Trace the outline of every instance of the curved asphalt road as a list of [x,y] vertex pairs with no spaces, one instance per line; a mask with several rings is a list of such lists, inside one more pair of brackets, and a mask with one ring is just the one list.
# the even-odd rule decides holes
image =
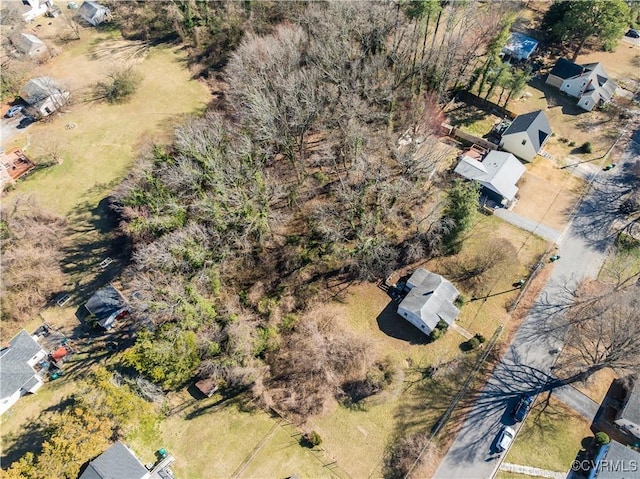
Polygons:
[[609,227],[614,218],[618,200],[624,187],[629,164],[640,157],[640,129],[634,136],[637,142],[630,141],[617,168],[609,172],[596,171],[592,189],[579,205],[573,219],[560,241],[559,252],[561,259],[556,263],[550,279],[538,298],[530,313],[518,330],[508,350],[503,357],[467,417],[454,442],[434,475],[435,479],[491,478],[503,460],[495,452],[495,440],[503,424],[518,427],[508,415],[518,396],[522,392],[533,393],[539,392],[550,378],[549,372],[558,351],[562,346],[563,331],[561,327],[554,334],[542,334],[542,330],[550,326],[555,305],[566,303],[563,285],[570,287],[587,277],[596,277],[605,258],[607,249],[613,240]]

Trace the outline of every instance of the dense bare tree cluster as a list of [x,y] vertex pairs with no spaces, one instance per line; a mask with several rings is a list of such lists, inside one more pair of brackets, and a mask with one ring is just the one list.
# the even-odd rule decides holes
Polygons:
[[[14,201],[5,205],[0,211],[0,239],[2,243],[2,276],[1,289],[3,322],[24,321],[34,314],[43,306],[53,293],[60,291],[64,281],[64,277],[59,262],[65,223],[64,218],[48,212],[40,207],[29,197],[19,197]],[[8,328],[10,324],[5,323]]]
[[270,359],[271,366],[271,377],[267,384],[266,396],[268,403],[276,404],[281,410],[299,417],[304,417],[321,412],[327,407],[330,400],[340,395],[344,386],[366,377],[373,360],[371,349],[363,339],[339,327],[333,317],[321,317],[305,318],[294,331],[284,336],[282,347],[273,353]]
[[[383,278],[399,265],[441,251],[441,239],[449,234],[456,242],[469,223],[465,215],[450,209],[444,220],[431,183],[436,168],[450,158],[435,132],[442,120],[438,96],[466,75],[466,66],[454,75],[447,72],[461,61],[474,62],[470,55],[496,32],[488,21],[504,14],[493,5],[472,6],[428,1],[403,6],[377,2],[340,2],[249,5],[245,11],[233,2],[163,2],[166,24],[150,26],[184,37],[211,40],[220,9],[231,13],[227,21],[243,24],[243,36],[224,69],[225,95],[219,111],[191,120],[177,130],[174,144],[168,149],[155,148],[116,192],[124,230],[135,240],[136,250],[126,278],[138,293],[132,300],[136,316],[154,327],[127,354],[128,364],[170,389],[197,372],[224,387],[245,387],[257,381],[266,388],[265,396],[278,406],[302,416],[322,410],[327,400],[352,390],[377,392],[375,358],[366,357],[364,344],[339,332],[331,322],[305,319],[304,311],[330,283]],[[116,5],[113,9],[141,8],[123,21],[139,22],[146,5]],[[474,206],[476,190],[461,188],[463,198],[455,204],[465,212],[464,197]],[[181,345],[180,360],[168,366],[167,353],[173,345]],[[469,28],[481,39],[468,43]],[[253,22],[257,9],[264,15]]]

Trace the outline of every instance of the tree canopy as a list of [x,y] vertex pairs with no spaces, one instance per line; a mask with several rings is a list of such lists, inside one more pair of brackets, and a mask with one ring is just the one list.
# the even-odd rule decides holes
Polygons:
[[592,0],[588,1],[572,0],[564,0],[553,3],[545,15],[543,22],[543,28],[547,30],[556,42],[571,42],[575,47],[573,61],[578,57],[587,40],[596,39],[600,46],[606,49],[610,49],[614,47],[617,41],[623,34],[630,21],[630,8],[623,0]]

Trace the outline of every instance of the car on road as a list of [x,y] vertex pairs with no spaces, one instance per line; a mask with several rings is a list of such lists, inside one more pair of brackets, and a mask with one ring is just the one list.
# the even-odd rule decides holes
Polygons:
[[626,36],[633,38],[640,38],[640,31],[635,29],[629,29],[625,35]]
[[515,430],[508,426],[503,426],[498,437],[496,444],[496,448],[498,452],[504,452],[511,444],[515,436]]
[[526,394],[521,394],[516,404],[511,413],[512,418],[517,422],[521,422],[525,417],[533,402],[533,397]]
[[16,105],[9,108],[5,115],[6,118],[11,118],[15,116],[23,110],[24,106],[20,105]]

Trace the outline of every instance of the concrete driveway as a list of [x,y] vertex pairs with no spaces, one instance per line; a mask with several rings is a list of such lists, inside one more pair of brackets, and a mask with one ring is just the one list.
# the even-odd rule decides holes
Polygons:
[[15,136],[26,129],[30,129],[30,125],[23,129],[18,129],[17,127],[23,117],[21,113],[12,118],[2,118],[0,122],[0,144],[4,145]]
[[[542,291],[529,314],[516,333],[509,347],[467,417],[454,442],[433,477],[439,479],[491,478],[506,454],[499,458],[495,454],[495,439],[502,426],[506,424],[519,429],[519,424],[514,425],[509,415],[518,394],[525,392],[534,394],[544,389],[551,378],[550,370],[563,343],[564,333],[561,321],[557,319],[558,306],[567,303],[565,287],[571,288],[583,279],[596,277],[605,258],[607,249],[614,239],[609,230],[615,215],[616,205],[611,203],[617,195],[617,191],[625,181],[626,168],[638,156],[637,144],[630,142],[620,162],[620,168],[609,172],[598,172],[594,180],[594,187],[579,205],[574,218],[560,242],[559,251],[561,259],[556,262],[550,280]],[[555,333],[542,334],[553,326]],[[610,202],[604,202],[602,197],[610,197]]]

